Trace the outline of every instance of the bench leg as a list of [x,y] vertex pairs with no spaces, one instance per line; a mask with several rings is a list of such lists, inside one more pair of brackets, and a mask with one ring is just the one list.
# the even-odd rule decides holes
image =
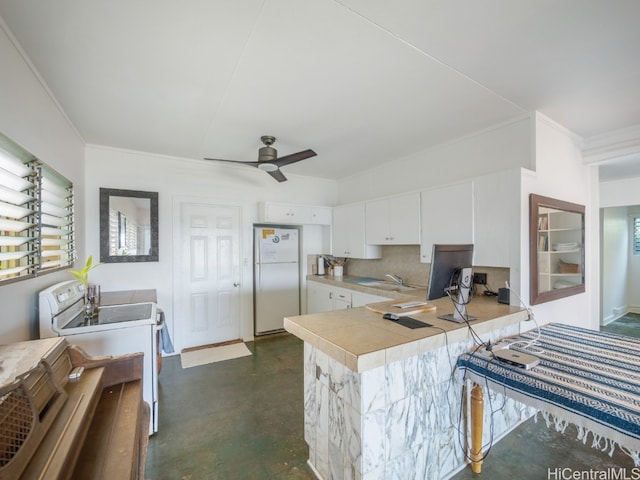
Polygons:
[[483,410],[484,404],[482,387],[478,384],[474,384],[471,393],[471,448],[470,457],[472,462],[471,466],[474,473],[481,473],[482,461],[482,445],[483,423]]

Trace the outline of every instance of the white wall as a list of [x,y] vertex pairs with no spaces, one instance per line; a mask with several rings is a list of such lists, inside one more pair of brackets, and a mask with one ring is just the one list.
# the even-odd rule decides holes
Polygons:
[[599,233],[598,178],[597,167],[585,166],[582,161],[581,150],[581,139],[546,117],[536,113],[535,130],[535,151],[536,165],[535,174],[523,177],[522,194],[522,218],[521,253],[521,288],[523,300],[528,301],[529,283],[529,223],[528,197],[531,193],[559,199],[565,201],[585,205],[585,293],[580,294],[537,305],[533,309],[537,321],[541,324],[552,322],[560,322],[595,329],[599,328],[600,303],[599,274]]
[[[84,229],[84,143],[59,108],[30,66],[23,58],[20,51],[15,45],[4,24],[0,18],[0,57],[2,61],[2,73],[0,77],[0,131],[27,150],[51,166],[74,183],[76,227],[81,233]],[[0,303],[2,310],[0,317],[0,344],[37,338],[38,330],[37,294],[41,290],[57,282],[72,279],[68,272],[57,272],[0,287]],[[84,256],[84,239],[78,234],[77,245],[80,254]]]
[[[626,279],[628,287],[627,292],[627,299],[628,311],[636,313],[640,313],[640,288],[637,287],[640,285],[640,255],[633,255],[631,252],[631,247],[626,251],[629,252],[628,274]],[[640,205],[633,205],[628,208],[629,217],[628,218],[629,223],[628,224],[627,237],[630,238],[633,226],[633,218],[640,215]]]
[[601,273],[602,295],[602,323],[606,324],[615,320],[620,316],[628,311],[628,299],[627,278],[631,273],[629,269],[629,260],[630,244],[629,239],[630,227],[627,207],[602,208],[601,215],[601,222],[602,241],[601,250],[602,266]]
[[581,155],[581,139],[549,119],[536,113],[436,148],[430,149],[339,181],[339,204],[360,201],[406,191],[446,184],[480,175],[517,168],[523,168],[520,211],[521,226],[518,238],[512,239],[520,245],[512,257],[511,274],[511,286],[527,304],[529,300],[529,194],[534,193],[586,205],[586,293],[536,306],[534,312],[539,323],[559,321],[598,329],[599,319],[599,247],[598,180],[597,167],[584,166]]
[[[626,251],[628,255],[628,261],[626,265],[626,276],[622,277],[626,283],[624,303],[618,298],[619,293],[608,287],[610,281],[619,281],[620,277],[615,276],[614,265],[607,264],[613,259],[618,259],[611,249],[604,250],[602,265],[603,274],[602,278],[603,306],[602,318],[604,323],[614,320],[617,315],[629,312],[640,313],[640,289],[636,287],[640,284],[640,256],[631,255],[630,246]],[[600,199],[600,204],[604,212],[617,211],[618,207],[626,209],[628,215],[640,214],[640,177],[609,181],[600,183],[599,187]],[[631,234],[631,224],[628,216],[625,220],[627,227],[623,234],[620,227],[615,228],[608,223],[604,224],[602,231],[603,238],[610,242],[612,237],[616,234],[624,237],[628,240]]]
[[[259,169],[196,160],[163,156],[90,145],[86,149],[87,203],[86,241],[88,253],[99,257],[99,187],[151,191],[159,192],[159,262],[141,263],[105,264],[94,270],[91,278],[105,291],[155,288],[158,293],[158,302],[165,312],[172,336],[176,341],[176,330],[173,320],[173,271],[176,247],[175,238],[180,238],[174,223],[176,208],[181,200],[197,198],[203,201],[224,205],[239,205],[242,210],[241,254],[243,259],[241,286],[242,298],[242,335],[246,340],[253,337],[252,287],[252,225],[258,221],[257,204],[260,200],[310,205],[334,205],[337,197],[337,186],[335,181],[288,175],[288,182],[278,183]],[[305,253],[324,253],[312,250],[322,247],[322,229],[317,226],[303,229],[303,243],[306,235]],[[178,337],[176,347],[180,348]],[[306,261],[301,263],[306,269]]]
[[640,177],[630,178],[601,182],[599,186],[600,206],[603,208],[610,207],[636,205],[640,205]]
[[431,148],[403,158],[393,160],[383,165],[344,179],[339,180],[339,205],[414,190],[451,183],[464,179],[518,167],[532,168],[532,128],[533,116],[527,115],[514,120],[437,147]]

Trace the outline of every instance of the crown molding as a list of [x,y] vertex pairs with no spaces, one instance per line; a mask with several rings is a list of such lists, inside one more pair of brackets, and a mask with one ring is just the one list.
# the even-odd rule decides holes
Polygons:
[[586,164],[596,164],[617,158],[640,153],[640,124],[630,127],[587,138],[583,141],[583,162]]

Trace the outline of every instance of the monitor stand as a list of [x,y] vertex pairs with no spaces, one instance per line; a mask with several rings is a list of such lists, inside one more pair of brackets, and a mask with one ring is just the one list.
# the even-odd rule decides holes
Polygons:
[[458,280],[458,296],[456,302],[454,313],[440,316],[438,318],[458,323],[462,323],[467,321],[476,320],[477,317],[468,316],[466,306],[469,300],[470,289],[472,285],[472,267],[461,268]]

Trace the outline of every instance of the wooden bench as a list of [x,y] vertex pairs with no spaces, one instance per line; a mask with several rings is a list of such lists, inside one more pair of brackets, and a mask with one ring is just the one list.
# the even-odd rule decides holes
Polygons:
[[[34,366],[18,373],[12,381],[0,387],[0,479],[140,479],[144,479],[144,468],[148,438],[150,408],[142,399],[143,353],[111,357],[92,358],[76,346],[69,345],[63,337],[38,346],[35,350],[46,350],[40,361]],[[68,377],[78,366],[84,369],[77,379]],[[28,349],[28,342],[20,342],[18,349]],[[0,353],[9,346],[0,347]]]

